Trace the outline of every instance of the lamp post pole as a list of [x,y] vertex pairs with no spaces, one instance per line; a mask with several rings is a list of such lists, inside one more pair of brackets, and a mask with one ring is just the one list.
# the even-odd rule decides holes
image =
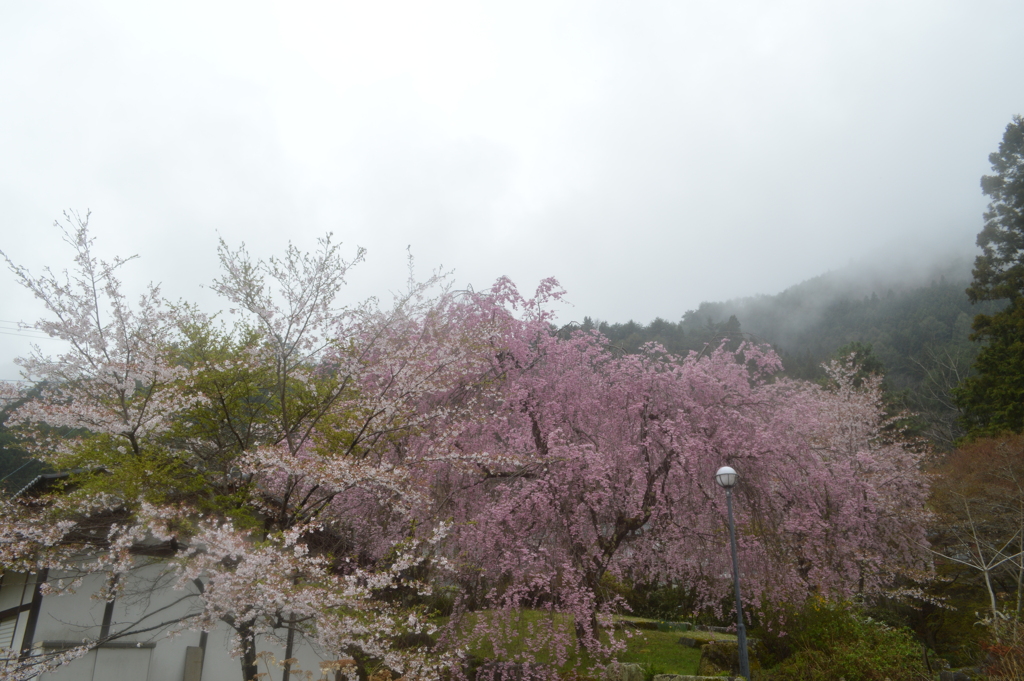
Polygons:
[[746,680],[750,681],[749,661],[745,628],[742,607],[736,538],[735,537],[734,521],[731,495],[732,489],[738,481],[739,477],[735,470],[730,467],[722,467],[716,474],[716,482],[726,490],[732,562],[733,579],[737,614],[737,636],[740,673]]

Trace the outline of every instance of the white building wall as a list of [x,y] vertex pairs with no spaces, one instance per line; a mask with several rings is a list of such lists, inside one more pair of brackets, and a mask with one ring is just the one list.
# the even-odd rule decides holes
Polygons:
[[[171,635],[174,624],[119,639],[53,672],[42,675],[39,681],[183,681],[187,648],[201,645],[201,631],[184,631]],[[115,600],[110,625],[111,633],[130,628],[147,628],[196,612],[199,606],[195,591],[175,591],[165,565],[151,564],[137,570],[126,585],[128,594]],[[37,649],[47,644],[51,649],[80,644],[84,639],[95,640],[101,635],[106,603],[92,597],[103,585],[102,575],[89,575],[74,594],[43,597],[32,643]],[[232,629],[221,622],[207,637],[201,681],[242,681],[240,659],[231,657]],[[8,573],[0,583],[0,610],[31,602],[34,591],[34,577],[30,577],[27,589],[24,577]],[[319,662],[325,657],[297,635],[293,653],[302,669],[314,672],[313,679],[320,679]],[[29,614],[26,610],[19,614],[14,638],[15,648],[21,647]],[[263,639],[257,649],[270,651],[279,661],[285,658],[284,647]],[[267,681],[282,679],[282,670],[278,665],[269,668],[261,661],[259,672],[270,672]],[[50,582],[63,575],[50,574]]]
[[[20,573],[4,573],[0,580],[0,612],[12,610],[19,610],[30,603],[33,595],[34,581],[30,576]],[[3,633],[0,637],[0,647],[7,648],[19,645],[24,636],[27,618],[24,612],[19,612],[0,620],[0,629]]]
[[40,681],[92,681],[98,652],[94,650],[89,652],[83,657],[73,661],[73,662],[50,673],[44,674],[40,677]]
[[[106,603],[90,598],[102,588],[103,578],[99,575],[91,575],[84,578],[82,584],[75,593],[62,596],[50,596],[43,599],[33,638],[34,642],[50,640],[74,641],[77,645],[84,639],[95,639],[99,637]],[[73,575],[51,572],[47,580],[52,583],[61,579],[72,581]]]

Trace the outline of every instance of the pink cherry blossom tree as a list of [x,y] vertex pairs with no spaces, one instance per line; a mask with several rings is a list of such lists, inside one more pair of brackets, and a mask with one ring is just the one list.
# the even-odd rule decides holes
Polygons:
[[[412,508],[421,502],[419,458],[403,451],[403,437],[414,431],[430,457],[444,456],[424,435],[442,429],[468,406],[467,390],[489,367],[473,349],[488,340],[487,322],[441,286],[440,276],[415,283],[385,311],[371,301],[352,309],[337,308],[335,301],[351,263],[327,237],[313,255],[290,247],[280,259],[253,260],[244,249],[220,248],[224,275],[213,285],[245,319],[234,329],[221,327],[189,306],[167,306],[154,288],[134,307],[128,303],[114,274],[127,260],[106,263],[95,258],[87,221],[71,215],[64,236],[76,250],[75,268],[60,277],[48,270],[38,277],[7,261],[24,285],[37,294],[53,317],[37,326],[70,343],[71,352],[52,359],[38,353],[23,362],[28,378],[42,380],[42,391],[14,413],[14,420],[35,436],[36,450],[58,467],[82,470],[65,489],[33,504],[10,504],[0,531],[5,568],[107,576],[104,599],[128,594],[140,553],[153,553],[155,543],[197,605],[189,616],[164,626],[209,628],[219,621],[234,627],[245,680],[256,674],[257,640],[281,637],[289,658],[294,636],[302,634],[338,656],[384,659],[395,671],[436,669],[438,656],[389,650],[394,637],[429,626],[380,595],[396,589],[427,589],[409,575],[436,552],[444,524],[411,535]],[[27,678],[49,664],[68,661],[66,655],[47,660],[9,661]],[[44,441],[43,435],[60,427],[75,430]],[[376,530],[362,537],[351,530],[376,523]]]
[[[71,274],[36,276],[13,264],[15,275],[42,300],[51,317],[38,327],[68,342],[72,350],[52,359],[37,352],[22,363],[43,388],[13,415],[55,465],[83,470],[63,489],[30,504],[7,501],[0,524],[0,562],[9,569],[108,575],[103,598],[127,593],[141,554],[158,552],[195,608],[168,628],[233,627],[244,680],[257,673],[258,641],[278,638],[289,653],[296,637],[305,637],[338,657],[379,661],[395,672],[435,679],[483,636],[507,660],[532,664],[540,651],[562,663],[579,647],[605,660],[623,644],[602,634],[620,603],[605,588],[607,578],[693,585],[704,607],[719,607],[729,574],[724,497],[712,478],[719,465],[733,465],[744,481],[736,491],[745,596],[754,604],[825,594],[879,593],[908,571],[927,571],[923,530],[925,486],[917,450],[895,439],[882,414],[877,382],[854,385],[852,370],[833,364],[829,388],[778,378],[779,359],[769,350],[748,344],[677,357],[652,344],[635,356],[618,353],[597,333],[556,331],[548,304],[562,293],[551,279],[527,299],[505,278],[483,293],[449,291],[440,275],[414,282],[386,309],[371,301],[346,309],[336,302],[350,267],[362,260],[361,250],[349,261],[328,236],[311,255],[290,247],[278,258],[261,260],[221,243],[222,275],[213,284],[239,318],[228,327],[186,305],[167,306],[153,288],[133,307],[114,275],[126,262],[97,260],[85,221],[72,217],[65,235],[77,255]],[[457,588],[461,605],[435,648],[400,648],[397,640],[435,632],[422,600],[436,586]],[[525,607],[549,610],[548,626],[535,626],[536,645],[515,657],[507,622]],[[27,678],[61,659],[12,662],[10,676]]]
[[[50,317],[38,321],[35,328],[65,342],[68,350],[54,357],[45,355],[37,345],[30,356],[20,360],[26,377],[41,384],[41,395],[27,402],[14,417],[15,422],[37,423],[107,435],[125,445],[135,457],[142,454],[143,442],[167,430],[176,414],[190,405],[180,388],[188,372],[167,362],[167,354],[176,330],[176,318],[164,304],[158,287],[151,286],[133,306],[122,292],[117,272],[135,257],[107,262],[98,258],[88,228],[88,213],[84,219],[75,213],[65,213],[65,225],[55,224],[74,251],[74,268],[58,274],[48,267],[37,277],[2,254],[19,282],[42,302]],[[42,451],[62,450],[63,440],[35,442]]]
[[[679,358],[651,345],[638,355],[618,356],[594,333],[560,337],[538,321],[517,326],[495,358],[495,373],[504,377],[500,395],[489,407],[490,417],[466,429],[453,445],[480,458],[477,470],[460,469],[446,474],[447,505],[454,518],[464,595],[476,592],[478,603],[511,611],[524,607],[541,607],[564,612],[575,622],[576,642],[548,631],[549,654],[565,661],[577,641],[597,656],[612,653],[618,642],[600,637],[601,617],[621,605],[602,588],[603,577],[694,585],[704,606],[716,608],[728,587],[724,577],[730,574],[724,522],[724,496],[712,480],[715,470],[726,463],[743,472],[738,505],[746,596],[754,603],[803,599],[812,592],[846,597],[854,593],[877,594],[906,571],[927,572],[924,533],[926,487],[916,449],[885,439],[878,383],[854,388],[851,371],[837,365],[830,368],[834,383],[829,389],[774,378],[780,362],[772,352],[749,345]],[[477,617],[478,635],[499,644],[503,629]]]

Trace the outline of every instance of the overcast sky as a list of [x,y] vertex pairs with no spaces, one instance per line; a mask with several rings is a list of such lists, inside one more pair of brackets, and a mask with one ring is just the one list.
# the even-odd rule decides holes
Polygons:
[[[452,1],[192,2],[0,0],[0,250],[33,269],[67,266],[68,256],[50,225],[65,209],[90,210],[101,254],[141,255],[126,274],[127,285],[161,281],[166,295],[213,302],[199,286],[215,277],[217,234],[262,256],[279,252],[289,239],[305,248],[329,230],[349,246],[366,246],[368,258],[349,281],[356,298],[401,287],[407,245],[424,273],[440,265],[453,270],[456,285],[483,288],[505,273],[527,291],[551,274],[569,291],[565,319],[675,319],[702,301],[773,292],[882,249],[903,249],[915,258],[939,249],[972,249],[985,203],[978,182],[1012,115],[1024,112],[1024,2],[688,0],[665,2]],[[9,334],[9,321],[37,319],[42,309],[6,275],[0,277],[0,379],[17,376],[8,358],[25,351],[25,340]]]

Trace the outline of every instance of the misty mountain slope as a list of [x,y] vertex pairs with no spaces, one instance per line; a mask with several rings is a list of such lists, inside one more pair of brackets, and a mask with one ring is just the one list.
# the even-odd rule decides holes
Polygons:
[[876,263],[854,265],[807,280],[775,295],[764,295],[722,302],[705,302],[674,323],[659,319],[645,326],[637,323],[611,324],[584,319],[583,328],[598,328],[615,344],[632,353],[645,342],[656,341],[675,353],[685,353],[728,338],[734,343],[743,338],[772,344],[782,357],[788,375],[815,380],[822,375],[819,365],[851,342],[868,343],[885,366],[889,388],[906,393],[907,406],[921,413],[929,425],[929,435],[937,441],[949,441],[959,435],[954,424],[956,413],[949,396],[950,389],[969,372],[979,347],[969,340],[973,315],[993,312],[1001,307],[1000,302],[971,306],[964,291],[970,280],[970,256],[950,257],[933,266],[918,266],[881,260]]
[[[857,263],[818,276],[795,285],[775,295],[764,295],[716,303],[706,302],[683,315],[684,328],[701,324],[722,322],[735,315],[746,333],[754,334],[786,351],[827,355],[846,342],[868,340],[862,336],[879,323],[885,328],[889,314],[911,312],[916,316],[936,316],[947,324],[954,323],[960,311],[972,318],[976,311],[971,310],[964,291],[971,277],[971,257],[967,255],[950,255],[935,263],[926,264],[890,256]],[[821,325],[838,323],[843,328],[826,332]],[[843,334],[843,341],[835,345],[835,334]]]

